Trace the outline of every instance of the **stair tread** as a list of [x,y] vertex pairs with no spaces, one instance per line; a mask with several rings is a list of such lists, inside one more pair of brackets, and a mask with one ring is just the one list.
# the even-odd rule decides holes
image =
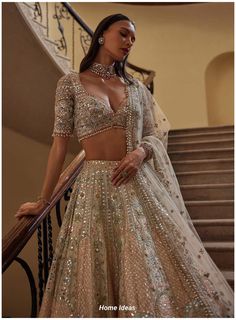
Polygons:
[[173,138],[178,138],[191,137],[208,136],[214,136],[226,134],[234,134],[234,131],[233,130],[229,130],[229,131],[211,132],[206,132],[192,133],[182,134],[176,135],[172,134],[168,137],[172,139]]
[[223,204],[221,205],[228,204],[234,204],[234,200],[187,200],[186,199],[185,204],[192,205],[190,204],[194,205],[192,204],[199,205],[213,205],[217,204],[218,205]]
[[215,173],[219,174],[220,173],[234,173],[234,170],[232,169],[220,169],[216,170],[204,170],[194,171],[190,171],[176,172],[176,175],[188,175],[190,174],[195,175],[202,174],[213,173],[211,174]]
[[189,164],[194,163],[198,164],[201,163],[218,162],[233,162],[234,160],[234,158],[219,158],[215,159],[203,159],[187,160],[174,160],[170,162],[173,164]]
[[233,187],[234,185],[234,183],[214,183],[210,184],[196,184],[192,185],[188,184],[183,184],[182,183],[181,188],[209,188],[226,187]]
[[223,151],[221,152],[228,151],[234,151],[234,148],[230,148],[232,147],[228,148],[210,148],[206,150],[207,149],[198,149],[184,150],[168,151],[168,154],[183,153],[190,153],[205,152],[203,153],[214,151]]
[[234,125],[224,125],[220,126],[214,126],[204,127],[200,127],[184,128],[179,128],[170,130],[170,132],[177,132],[183,130],[190,130],[188,131],[195,130],[208,129],[210,130],[217,129],[221,130],[219,129],[228,128],[233,129],[234,127]]
[[234,225],[234,219],[223,218],[221,219],[192,219],[193,223],[197,225],[212,225],[210,226],[217,225],[221,225],[219,226],[228,225]]
[[221,271],[223,275],[224,275],[227,280],[230,280],[234,281],[234,271],[230,270],[223,270]]
[[223,241],[225,242],[219,241],[203,241],[203,244],[205,248],[212,249],[228,249],[233,250],[234,248],[234,242],[232,241]]
[[170,142],[167,144],[172,146],[179,145],[187,145],[200,144],[215,143],[228,142],[232,142],[235,140],[233,139],[219,139],[221,140],[217,139],[219,140],[207,140],[191,141],[175,142]]

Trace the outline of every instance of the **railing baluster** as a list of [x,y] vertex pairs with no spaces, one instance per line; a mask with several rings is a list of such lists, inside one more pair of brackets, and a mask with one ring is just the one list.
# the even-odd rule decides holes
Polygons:
[[34,5],[34,19],[37,20],[39,16],[40,20],[40,23],[42,23],[42,11],[41,6],[39,2],[35,2]]
[[46,217],[43,221],[43,259],[44,277],[44,282],[46,285],[46,283],[48,276],[48,247],[47,230],[47,220]]
[[16,257],[14,260],[16,261],[22,266],[26,273],[30,284],[31,294],[31,317],[36,317],[37,315],[37,291],[34,279],[33,274],[29,266],[22,258]]
[[39,306],[41,306],[43,295],[44,289],[43,272],[43,266],[42,249],[42,228],[41,223],[38,227],[37,231],[38,241],[38,276],[39,294]]
[[59,200],[56,205],[56,214],[58,226],[61,227],[62,223],[61,214],[61,208],[60,210],[61,201]]
[[48,264],[48,269],[50,270],[51,265],[53,258],[53,250],[52,233],[52,225],[50,212],[47,217],[48,227],[48,243],[49,247]]
[[75,21],[76,20],[72,19],[72,67],[74,70],[75,66]]
[[49,13],[48,2],[46,2],[46,30],[47,38],[49,38]]

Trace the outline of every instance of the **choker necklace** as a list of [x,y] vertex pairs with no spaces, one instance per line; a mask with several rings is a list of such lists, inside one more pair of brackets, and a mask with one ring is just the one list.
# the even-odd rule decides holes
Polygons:
[[94,62],[88,69],[92,72],[96,74],[102,78],[106,79],[110,79],[111,77],[115,77],[116,75],[115,71],[114,64],[110,65],[105,65],[98,63]]

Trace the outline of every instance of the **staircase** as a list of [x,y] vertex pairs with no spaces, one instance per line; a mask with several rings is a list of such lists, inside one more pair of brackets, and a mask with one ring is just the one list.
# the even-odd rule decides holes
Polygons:
[[[51,144],[51,130],[53,122],[53,113],[54,95],[56,83],[60,76],[72,70],[79,70],[79,62],[87,51],[92,32],[68,3],[29,3],[25,2],[17,3],[4,4],[4,59],[4,74],[8,75],[4,84],[4,126],[36,141],[46,144]],[[233,203],[233,125],[224,127],[172,130],[169,134],[169,141],[168,152],[177,175],[186,204],[197,230],[207,250],[221,270],[233,289],[234,283],[233,262],[233,238],[234,234]],[[49,260],[52,256],[52,225],[57,223],[60,228],[63,209],[60,201],[68,201],[71,188],[81,169],[84,158],[83,151],[78,153],[78,143],[75,138],[68,147],[68,151],[77,156],[61,175],[59,181],[51,199],[51,205],[42,211],[39,216],[27,217],[16,223],[3,239],[3,272],[9,268],[13,262],[21,267],[27,275],[31,291],[31,317],[37,317],[37,309],[40,304],[49,269]],[[20,284],[21,291],[26,293],[14,299],[16,292],[12,293],[12,288],[5,286],[4,295],[9,304],[3,303],[7,317],[12,317],[16,314],[19,307],[27,308],[26,299],[27,293],[24,286]],[[153,81],[155,72],[138,67],[128,63],[128,72],[142,80],[153,94]],[[37,232],[38,245],[38,269],[36,273],[34,264],[32,270],[26,261],[33,262],[31,247],[30,254],[23,251],[31,238]],[[37,295],[34,277],[38,276]],[[22,250],[26,260],[18,257]],[[25,317],[27,309],[23,309],[21,317]],[[16,158],[18,150],[12,149]],[[22,52],[16,59],[15,52]],[[12,299],[16,302],[12,310]],[[22,108],[19,114],[19,100]],[[56,214],[50,214],[55,207]],[[29,99],[29,91],[34,103]],[[67,50],[69,45],[73,46],[71,50]],[[17,112],[18,117],[12,117]]]
[[216,264],[222,272],[230,285],[234,290],[234,127],[230,125],[226,126],[171,130],[169,134],[168,153],[177,176],[185,203],[195,227],[201,238],[206,249]]

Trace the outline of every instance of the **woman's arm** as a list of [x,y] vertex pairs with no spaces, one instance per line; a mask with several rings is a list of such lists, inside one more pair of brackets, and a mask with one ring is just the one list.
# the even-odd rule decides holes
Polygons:
[[49,154],[44,181],[39,200],[35,202],[28,202],[21,205],[16,214],[15,217],[19,217],[26,214],[38,214],[50,199],[58,181],[61,173],[67,151],[69,138],[73,136],[74,122],[74,102],[73,85],[70,78],[70,74],[68,74],[63,76],[58,80],[57,85],[55,99],[55,115],[54,126],[52,135],[54,138]]
[[54,140],[50,150],[46,169],[46,172],[42,189],[40,196],[48,201],[50,201],[50,199],[58,181],[62,170],[66,155],[68,146],[69,137],[65,138],[65,137],[54,136]]
[[27,202],[21,205],[17,211],[15,215],[16,218],[19,218],[25,215],[38,215],[45,206],[45,200],[49,201],[58,182],[62,170],[66,155],[68,146],[69,137],[61,137],[55,136],[53,143],[50,150],[47,163],[46,172],[41,193],[42,199],[34,202]]

